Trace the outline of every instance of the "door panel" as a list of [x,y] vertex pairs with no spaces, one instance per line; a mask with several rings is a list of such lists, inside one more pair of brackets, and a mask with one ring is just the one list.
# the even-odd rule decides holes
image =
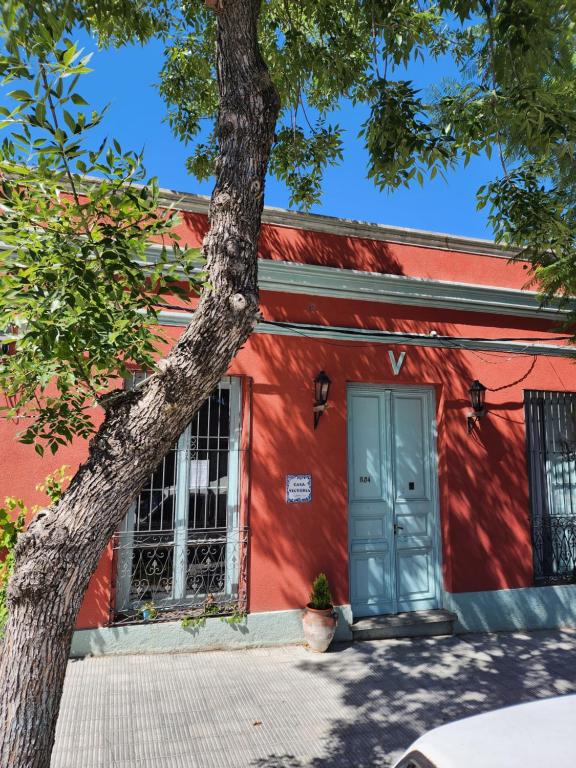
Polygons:
[[375,606],[380,603],[388,604],[390,592],[388,558],[386,552],[369,554],[364,552],[356,556],[353,561],[354,566],[354,581],[355,589],[353,598],[354,602],[364,603],[368,606]]
[[380,434],[378,427],[381,417],[381,396],[354,396],[351,401],[352,419],[352,439],[354,450],[351,456],[353,469],[351,474],[352,496],[353,500],[374,499],[380,499],[382,494],[381,482],[382,472]]
[[387,462],[383,427],[387,405],[383,392],[351,392],[349,400],[349,484],[351,599],[361,615],[373,615],[392,610],[395,587],[394,582],[393,517],[386,480],[386,470]]
[[383,539],[385,535],[384,532],[384,521],[380,516],[374,517],[362,516],[358,515],[352,520],[353,530],[353,535],[354,539],[361,539],[365,540],[373,538],[378,538]]
[[395,494],[397,500],[422,499],[429,499],[429,453],[426,443],[424,421],[424,412],[425,404],[423,394],[414,394],[406,395],[392,392],[392,409],[395,476]]
[[[433,596],[434,584],[431,559],[427,549],[405,548],[397,553],[398,571],[398,598],[399,602],[427,599]],[[405,610],[412,609],[408,605]]]
[[436,595],[437,586],[434,574],[436,559],[436,511],[431,491],[432,487],[431,477],[433,465],[433,457],[431,433],[431,399],[428,391],[410,392],[393,391],[391,412],[395,489],[394,513],[398,532],[395,538],[396,569],[398,576],[397,607],[398,611],[420,610],[437,607]]
[[354,616],[360,616],[437,608],[439,595],[435,477],[433,402],[431,391],[400,388],[389,389],[357,386],[349,389],[349,516],[351,600]]

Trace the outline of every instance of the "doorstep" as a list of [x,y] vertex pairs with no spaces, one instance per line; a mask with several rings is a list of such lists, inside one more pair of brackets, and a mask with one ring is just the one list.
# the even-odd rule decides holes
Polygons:
[[457,619],[457,615],[450,611],[442,609],[430,610],[390,615],[382,615],[360,619],[350,625],[354,641],[429,636],[454,635],[454,624]]

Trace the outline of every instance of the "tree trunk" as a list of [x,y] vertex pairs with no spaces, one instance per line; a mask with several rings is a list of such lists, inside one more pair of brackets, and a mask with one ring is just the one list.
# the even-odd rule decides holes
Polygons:
[[257,251],[265,177],[280,101],[259,51],[256,30],[261,0],[221,0],[218,13],[217,60],[220,100],[217,127],[220,151],[209,216],[211,226],[203,244],[212,288],[204,292],[192,322],[173,349],[158,365],[158,370],[143,386],[109,401],[103,424],[91,442],[87,461],[82,465],[58,505],[38,515],[17,542],[15,570],[9,586],[9,615],[0,664],[0,677],[3,687],[0,708],[0,765],[4,768],[45,768],[49,766],[71,638],[83,595],[101,554],[134,499],[152,471],[227,370],[230,361],[248,337],[259,317],[257,283]]

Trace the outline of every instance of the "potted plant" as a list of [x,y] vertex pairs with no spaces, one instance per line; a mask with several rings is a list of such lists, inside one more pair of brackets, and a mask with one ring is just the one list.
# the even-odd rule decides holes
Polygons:
[[153,601],[148,601],[143,604],[138,610],[141,616],[143,621],[148,621],[153,620],[158,616],[158,611]]
[[313,582],[309,602],[304,610],[303,621],[304,636],[310,649],[317,652],[325,652],[329,646],[335,634],[337,619],[337,615],[334,610],[327,577],[324,573],[320,573]]

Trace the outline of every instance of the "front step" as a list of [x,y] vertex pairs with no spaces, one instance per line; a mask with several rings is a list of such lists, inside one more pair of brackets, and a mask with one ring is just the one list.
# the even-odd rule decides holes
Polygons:
[[450,635],[454,634],[454,623],[458,617],[455,613],[442,609],[437,609],[391,615],[385,615],[363,618],[350,625],[354,640],[369,640],[412,637]]

